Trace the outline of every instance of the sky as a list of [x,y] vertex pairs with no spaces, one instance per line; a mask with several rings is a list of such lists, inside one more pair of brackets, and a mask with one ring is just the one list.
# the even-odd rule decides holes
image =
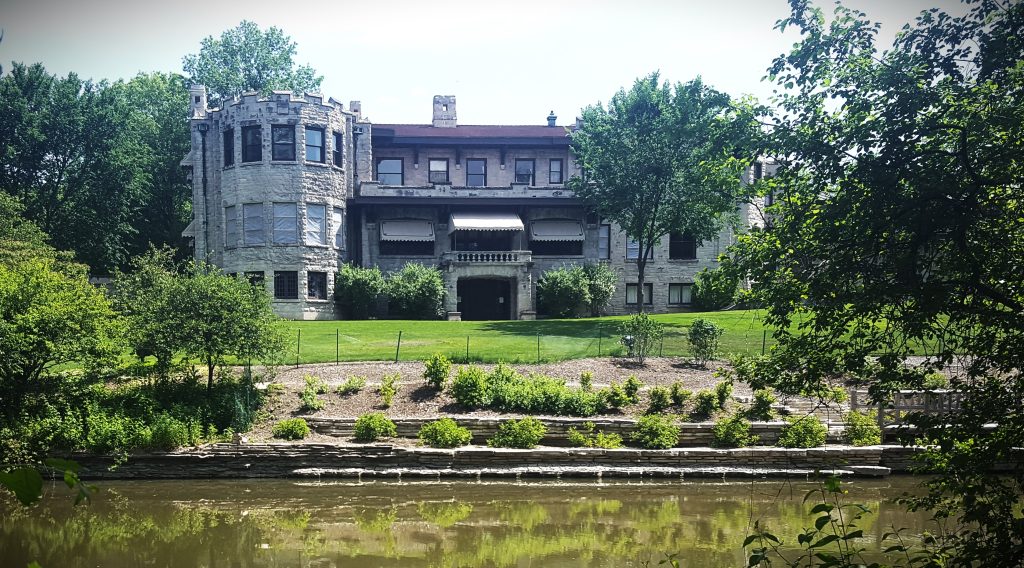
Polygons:
[[[128,78],[141,71],[182,72],[181,57],[198,51],[203,37],[216,36],[247,18],[263,28],[278,26],[298,44],[296,63],[312,65],[324,78],[321,91],[341,102],[362,101],[363,115],[376,123],[429,123],[434,94],[456,95],[458,124],[544,124],[549,111],[557,114],[559,124],[570,125],[584,106],[608,100],[617,90],[656,70],[673,83],[701,76],[705,83],[734,96],[751,95],[767,101],[774,87],[761,79],[774,58],[791,47],[797,34],[773,29],[775,22],[789,14],[786,0],[518,0],[506,3],[483,0],[330,0],[314,2],[131,0],[0,0],[0,63],[8,70],[10,62],[43,63],[49,72],[64,75],[72,71],[94,80]],[[955,0],[844,0],[845,5],[862,10],[882,25],[880,43],[887,46],[896,32],[922,10],[936,6],[957,15],[967,10]],[[830,14],[833,3],[817,1]]]

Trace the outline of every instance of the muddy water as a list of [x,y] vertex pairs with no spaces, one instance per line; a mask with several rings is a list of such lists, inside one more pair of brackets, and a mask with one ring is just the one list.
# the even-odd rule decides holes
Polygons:
[[[21,568],[36,560],[43,568],[144,566],[181,568],[304,567],[440,567],[449,566],[538,567],[657,566],[667,553],[675,553],[684,567],[745,566],[741,545],[755,518],[789,541],[814,520],[806,514],[814,502],[803,503],[804,494],[817,485],[801,481],[695,481],[668,483],[580,482],[471,482],[391,483],[307,482],[291,480],[241,480],[237,481],[188,481],[102,482],[100,492],[89,505],[72,506],[70,496],[55,485],[41,505],[25,510],[5,498],[0,501],[0,565]],[[859,544],[876,552],[881,535],[895,527],[906,527],[914,534],[928,527],[924,516],[909,514],[891,499],[915,488],[918,478],[895,477],[882,481],[851,481],[846,500],[867,505],[873,511],[859,524],[865,533]]]

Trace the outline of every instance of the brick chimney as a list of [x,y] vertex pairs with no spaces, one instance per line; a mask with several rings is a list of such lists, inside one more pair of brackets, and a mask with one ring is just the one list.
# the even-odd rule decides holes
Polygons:
[[555,115],[553,109],[548,116],[547,119],[547,126],[550,127],[554,127],[556,126],[557,116]]
[[432,125],[435,127],[455,127],[457,122],[456,109],[456,97],[452,95],[435,95],[433,98],[433,116]]

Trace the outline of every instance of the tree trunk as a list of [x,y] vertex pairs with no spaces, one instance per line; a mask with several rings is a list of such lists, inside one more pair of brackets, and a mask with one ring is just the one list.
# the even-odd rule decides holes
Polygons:
[[644,295],[645,271],[646,265],[646,252],[642,247],[637,261],[638,281],[637,287],[638,287],[637,293],[638,313],[642,313],[644,310],[644,304],[645,300]]
[[208,360],[207,364],[208,370],[208,381],[207,388],[208,394],[212,389],[213,378],[214,372],[214,368],[215,366],[212,360]]

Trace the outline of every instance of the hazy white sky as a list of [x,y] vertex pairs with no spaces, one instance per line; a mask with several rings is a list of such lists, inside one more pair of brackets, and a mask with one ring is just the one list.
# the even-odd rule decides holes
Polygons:
[[[253,20],[263,28],[277,25],[298,43],[297,62],[310,64],[324,77],[322,92],[340,101],[362,100],[364,114],[376,122],[429,123],[432,94],[456,94],[459,124],[541,124],[550,110],[559,115],[559,124],[570,124],[582,106],[608,100],[618,88],[630,85],[636,77],[658,70],[671,81],[685,81],[699,75],[708,83],[733,95],[750,94],[766,100],[773,88],[760,80],[774,57],[791,47],[796,35],[773,30],[775,21],[789,14],[786,0],[525,0],[498,2],[479,0],[271,1],[85,0],[0,0],[0,26],[4,31],[0,59],[7,70],[11,61],[42,62],[50,72],[64,75],[70,71],[96,79],[128,78],[139,71],[181,71],[182,56],[198,51],[201,39],[237,25],[243,19]],[[957,14],[966,10],[955,0],[846,0],[883,24],[884,42],[921,10],[936,6]],[[819,2],[830,14],[832,2]]]

